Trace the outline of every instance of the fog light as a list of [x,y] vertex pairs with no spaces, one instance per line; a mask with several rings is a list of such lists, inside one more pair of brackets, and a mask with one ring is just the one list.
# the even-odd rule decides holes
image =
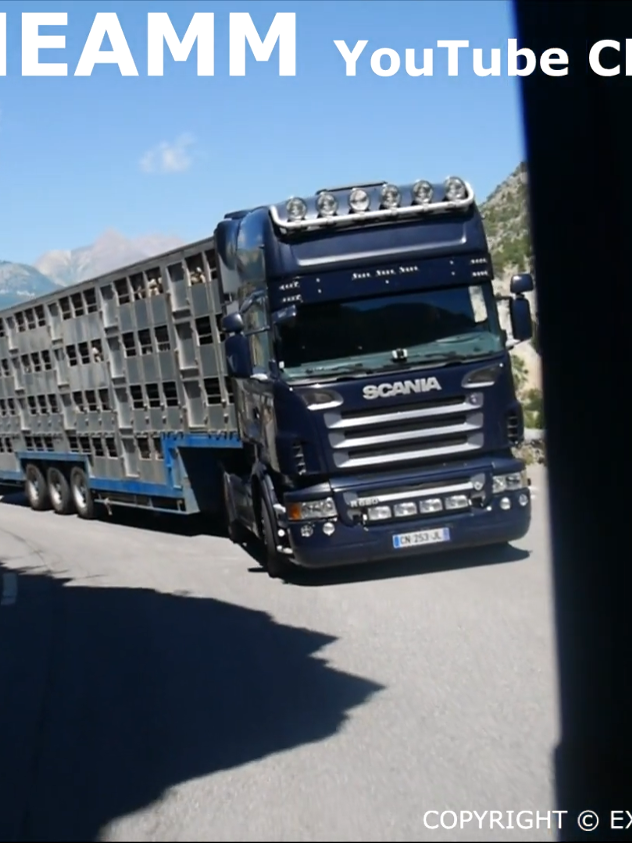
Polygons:
[[526,469],[520,472],[515,472],[507,474],[494,476],[493,481],[493,493],[499,493],[510,490],[518,490],[529,486],[527,473]]
[[524,493],[520,495],[518,499],[520,506],[524,507],[528,505],[529,501],[529,497]]
[[482,393],[470,393],[466,398],[466,402],[472,406],[480,407],[483,403],[483,397]]
[[428,513],[440,511],[443,509],[443,505],[441,499],[437,498],[438,499],[432,499],[422,500],[419,505],[421,513]]
[[413,515],[418,513],[416,504],[413,502],[403,502],[405,503],[394,504],[394,515],[397,517],[404,517]]
[[505,497],[503,497],[500,501],[500,505],[501,509],[505,510],[509,510],[511,507],[511,502],[509,498]]
[[328,522],[323,525],[323,533],[328,536],[330,536],[334,533],[335,529],[335,525],[330,522]]
[[465,508],[469,506],[469,501],[466,495],[453,495],[445,499],[446,509],[456,509]]
[[383,520],[391,518],[392,514],[391,510],[389,506],[375,506],[369,508],[367,512],[368,518],[371,521]]
[[301,526],[301,530],[300,531],[302,536],[305,537],[310,537],[313,535],[314,529],[312,525],[310,524],[306,524]]

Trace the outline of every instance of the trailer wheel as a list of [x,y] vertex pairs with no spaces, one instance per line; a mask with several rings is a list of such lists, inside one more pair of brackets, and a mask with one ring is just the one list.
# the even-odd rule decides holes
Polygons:
[[70,487],[74,504],[79,517],[85,519],[90,519],[94,517],[94,501],[91,493],[86,475],[82,468],[75,466],[70,473]]
[[277,543],[273,524],[274,524],[273,518],[266,500],[262,498],[261,503],[261,529],[264,547],[264,566],[268,574],[271,578],[288,579],[293,567],[276,549]]
[[53,509],[58,515],[67,515],[72,513],[74,508],[72,496],[69,483],[64,473],[58,468],[52,467],[48,469],[47,476],[48,491]]
[[37,465],[33,464],[28,464],[25,468],[25,493],[31,508],[35,511],[44,511],[49,509],[51,505],[50,497],[46,479],[43,473]]

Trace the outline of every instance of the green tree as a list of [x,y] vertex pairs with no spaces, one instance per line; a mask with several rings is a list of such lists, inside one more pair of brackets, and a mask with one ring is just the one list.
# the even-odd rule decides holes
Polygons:
[[516,393],[520,393],[525,385],[527,378],[527,373],[524,361],[518,357],[512,356],[511,360],[512,364],[512,371]]
[[539,354],[541,354],[540,340],[539,335],[539,323],[538,319],[534,317],[533,322],[533,336],[531,340],[531,344],[535,351]]
[[543,396],[541,390],[533,388],[526,392],[522,400],[526,426],[535,429],[544,429],[543,406]]

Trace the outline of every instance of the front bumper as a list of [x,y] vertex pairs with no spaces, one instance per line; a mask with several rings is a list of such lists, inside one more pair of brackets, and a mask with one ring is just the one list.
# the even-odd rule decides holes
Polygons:
[[[323,531],[323,522],[313,522],[314,532],[310,537],[301,535],[301,523],[289,525],[288,535],[294,563],[304,568],[324,568],[391,560],[403,557],[412,557],[457,549],[497,544],[519,540],[528,532],[531,521],[531,500],[529,488],[494,495],[486,508],[476,508],[466,512],[411,519],[381,524],[377,522],[367,526],[346,524],[339,519],[334,522],[336,530],[328,537]],[[393,536],[419,531],[433,530],[439,528],[449,528],[449,541],[395,548]],[[501,498],[509,498],[512,506],[507,511],[500,507]],[[529,500],[524,506],[518,502],[522,494]]]

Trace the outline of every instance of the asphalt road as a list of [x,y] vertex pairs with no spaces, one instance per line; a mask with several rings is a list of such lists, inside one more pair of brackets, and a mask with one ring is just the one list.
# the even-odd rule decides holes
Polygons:
[[[481,551],[284,583],[270,580],[245,552],[222,538],[119,517],[112,523],[33,513],[13,497],[0,502],[0,840],[255,841],[554,840],[550,757],[557,730],[545,475],[538,466],[532,471],[536,494],[533,530],[511,555]],[[479,812],[461,828],[445,813],[442,830],[436,812]]]

